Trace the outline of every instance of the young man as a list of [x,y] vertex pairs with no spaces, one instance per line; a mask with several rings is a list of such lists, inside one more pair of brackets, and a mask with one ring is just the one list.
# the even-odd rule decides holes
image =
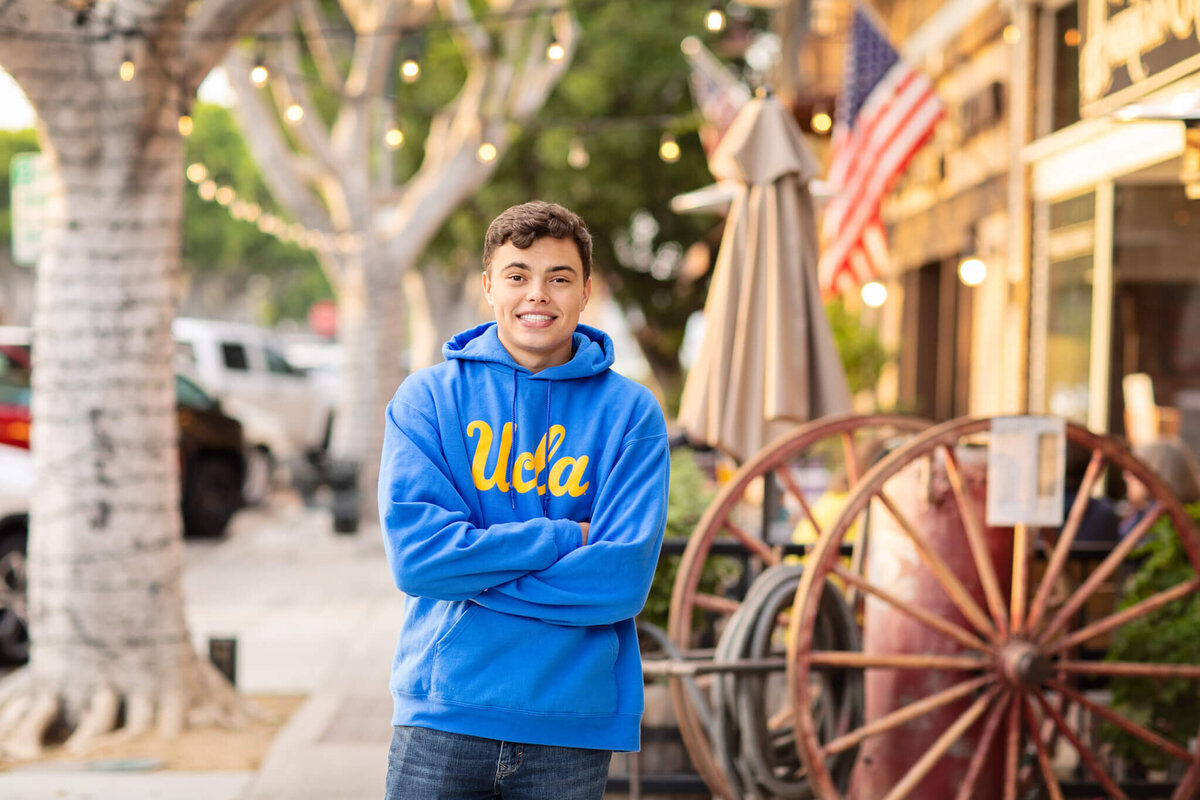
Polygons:
[[489,798],[585,800],[602,798],[612,751],[638,750],[643,680],[633,617],[644,607],[666,524],[668,449],[663,413],[649,391],[611,371],[613,344],[605,333],[577,322],[590,294],[591,238],[581,218],[559,205],[533,202],[507,209],[491,223],[485,239],[483,289],[497,320],[457,335],[444,346],[445,362],[406,378],[388,407],[379,488],[381,519],[389,564],[397,587],[408,596],[391,676],[394,733],[387,778],[387,800]]

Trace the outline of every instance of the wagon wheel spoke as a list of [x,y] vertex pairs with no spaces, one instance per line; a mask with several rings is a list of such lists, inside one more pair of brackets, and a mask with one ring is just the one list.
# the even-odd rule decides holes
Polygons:
[[1059,671],[1071,674],[1124,677],[1177,678],[1200,680],[1200,665],[1162,663],[1150,664],[1135,662],[1085,661],[1064,660],[1056,663],[1055,668]]
[[906,654],[884,654],[878,655],[853,651],[811,651],[807,657],[812,666],[838,668],[877,669],[900,669],[923,670],[939,669],[954,670],[978,670],[988,668],[989,662],[981,658],[966,656],[914,655]]
[[781,562],[780,553],[761,539],[754,536],[730,520],[723,520],[722,528],[727,531],[746,548],[767,564],[773,566]]
[[1062,715],[1052,704],[1047,701],[1042,692],[1034,692],[1034,697],[1042,709],[1044,714],[1052,720],[1055,726],[1071,743],[1080,757],[1097,780],[1104,787],[1108,797],[1118,800],[1128,800],[1127,796],[1117,785],[1100,764],[1099,760],[1089,747],[1076,735]]
[[955,800],[971,800],[985,761],[991,748],[992,742],[1004,719],[1007,710],[1012,701],[1011,693],[1005,695],[1003,699],[995,705],[989,713],[979,741],[971,758],[960,789]]
[[741,607],[741,602],[733,599],[716,595],[709,593],[696,593],[693,602],[695,606],[703,610],[724,615],[731,615]]
[[823,531],[814,514],[803,490],[789,470],[785,466],[774,469],[774,474],[785,491],[797,501],[804,515],[812,526],[816,537],[819,538]]
[[922,562],[934,575],[950,599],[959,610],[977,629],[993,639],[997,639],[997,632],[986,615],[942,559],[930,549],[913,524],[881,488],[877,495],[904,533],[914,546]]
[[1050,653],[1060,652],[1082,644],[1089,640],[1111,631],[1139,617],[1147,615],[1172,602],[1200,590],[1200,577],[1155,594],[1127,608],[1096,621],[1065,637],[1051,643],[1045,652]]
[[929,749],[908,771],[886,796],[883,800],[901,800],[907,797],[942,757],[976,721],[986,710],[988,706],[1001,690],[997,686],[978,698],[964,714],[945,730]]
[[1014,546],[1012,561],[1011,608],[1011,626],[1014,633],[1021,631],[1024,625],[1029,576],[1030,562],[1033,550],[1029,528],[1024,523],[1018,523],[1013,528]]
[[845,469],[849,483],[852,486],[858,483],[861,477],[861,472],[854,446],[853,435],[852,431],[843,431],[841,435],[841,441],[843,453]]
[[1059,693],[1100,717],[1150,745],[1159,749],[1182,761],[1191,761],[1191,755],[1183,747],[1095,702],[1060,681],[1052,680],[1046,683],[1047,688]]
[[859,575],[839,565],[833,565],[832,573],[848,584],[876,597],[930,628],[944,634],[968,648],[983,652],[991,652],[991,647],[972,633],[958,625],[906,602],[887,591],[870,583]]
[[1093,453],[1065,523],[1054,547],[1040,585],[1031,604],[1026,628],[1031,631],[1035,630],[1044,616],[1049,595],[1067,562],[1071,547],[1082,523],[1093,488],[1100,475],[1104,465],[1104,456],[1098,448]]
[[1019,702],[1036,749],[1037,760],[1048,792],[1052,800],[1063,800],[1062,790],[1054,774],[1051,760],[1044,743],[1038,732],[1039,726],[1031,705],[1027,697],[1021,695]]
[[1125,537],[1093,571],[1086,580],[1060,609],[1037,638],[1038,644],[1044,644],[1067,623],[1070,619],[1087,601],[1103,582],[1111,576],[1150,529],[1164,514],[1166,510],[1162,504],[1156,502],[1137,526]]
[[995,567],[985,541],[982,525],[966,494],[965,487],[957,459],[950,447],[943,445],[947,475],[952,488],[971,552],[985,595],[988,607],[1001,634],[1007,633],[1008,628],[1008,618]]
[[1017,796],[1021,737],[1020,710],[1020,696],[1013,692],[1009,706],[1006,733],[1006,739],[1003,800],[1016,800]]
[[986,685],[993,680],[992,676],[985,675],[941,691],[905,706],[835,739],[823,746],[823,752],[827,757],[854,747],[870,736],[898,727],[947,704],[970,694]]

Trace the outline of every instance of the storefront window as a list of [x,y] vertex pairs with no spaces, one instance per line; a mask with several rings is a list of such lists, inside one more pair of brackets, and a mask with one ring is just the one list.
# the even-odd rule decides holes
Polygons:
[[1089,404],[1089,369],[1092,311],[1092,255],[1088,255],[1050,263],[1046,350],[1046,407],[1051,414],[1062,416],[1086,424]]

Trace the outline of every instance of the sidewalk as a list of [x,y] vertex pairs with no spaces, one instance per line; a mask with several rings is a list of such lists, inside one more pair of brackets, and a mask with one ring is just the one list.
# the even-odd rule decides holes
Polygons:
[[305,508],[289,495],[282,495],[268,509],[240,511],[223,541],[187,543],[184,583],[188,623],[199,652],[207,653],[209,637],[237,637],[237,687],[245,693],[304,694],[308,697],[275,738],[258,772],[196,773],[158,771],[96,772],[77,765],[34,765],[0,774],[0,797],[12,800],[374,800],[382,796],[390,728],[391,703],[387,685],[392,653],[400,623],[401,598],[390,581],[377,525],[366,525],[355,535],[335,535],[327,510]]

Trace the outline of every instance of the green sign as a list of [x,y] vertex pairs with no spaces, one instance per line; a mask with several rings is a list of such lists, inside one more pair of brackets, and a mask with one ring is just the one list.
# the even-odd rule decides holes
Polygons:
[[36,263],[40,253],[50,181],[50,169],[47,159],[40,153],[24,152],[13,155],[10,165],[10,174],[12,221],[12,255],[15,263],[28,266]]

